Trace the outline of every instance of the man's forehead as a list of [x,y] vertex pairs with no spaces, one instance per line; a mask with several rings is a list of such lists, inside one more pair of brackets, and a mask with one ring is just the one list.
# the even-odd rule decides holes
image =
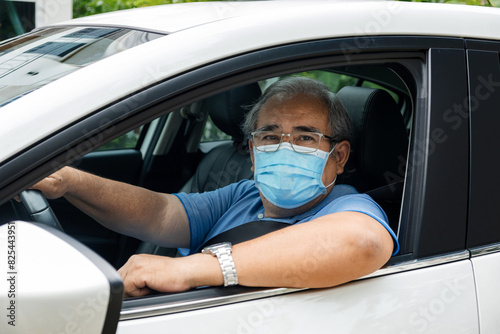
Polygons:
[[300,95],[291,97],[287,99],[279,98],[271,98],[262,106],[257,118],[257,129],[268,131],[276,131],[285,129],[288,131],[292,129],[298,131],[323,132],[328,126],[328,108],[321,100],[316,97]]

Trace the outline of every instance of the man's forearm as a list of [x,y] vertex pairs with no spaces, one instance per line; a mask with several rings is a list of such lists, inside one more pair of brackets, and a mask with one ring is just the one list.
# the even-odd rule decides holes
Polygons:
[[354,212],[345,212],[325,216],[310,222],[292,226],[251,241],[233,246],[233,256],[238,274],[239,284],[248,286],[289,287],[307,287],[311,288],[328,287],[347,282],[375,271],[384,265],[391,256],[393,245],[392,238],[382,225],[369,216]]
[[[63,196],[81,210],[105,226],[115,231],[142,239],[155,242],[162,240],[169,245],[169,237],[180,232],[180,237],[175,239],[179,247],[189,245],[189,233],[186,238],[186,229],[185,222],[187,218],[183,216],[182,207],[175,196],[158,193],[142,188],[103,178],[71,168],[66,167],[43,180],[34,187],[43,191],[48,198],[53,198]],[[177,219],[169,223],[173,218]]]

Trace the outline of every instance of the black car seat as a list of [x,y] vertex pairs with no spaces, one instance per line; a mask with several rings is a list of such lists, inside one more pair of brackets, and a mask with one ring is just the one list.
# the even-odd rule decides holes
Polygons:
[[[202,159],[195,173],[182,188],[180,192],[190,193],[195,192],[203,192],[217,189],[244,179],[251,179],[253,175],[250,169],[252,165],[246,143],[247,139],[240,128],[249,106],[256,102],[262,93],[258,83],[252,83],[229,90],[205,99],[202,103],[202,107],[210,116],[215,125],[222,131],[232,137],[231,142],[224,143],[210,150]],[[143,253],[174,256],[177,250],[158,246],[148,242],[141,242],[136,253]]]
[[381,89],[348,86],[341,89],[337,95],[350,115],[353,128],[353,138],[351,144],[351,154],[344,173],[339,176],[338,183],[344,183],[352,185],[360,192],[367,192],[387,213],[391,227],[396,232],[399,224],[399,214],[402,198],[403,184],[409,139],[402,115],[396,103],[389,93]]
[[248,107],[257,101],[261,94],[260,88],[257,82],[232,89],[208,98],[203,103],[203,108],[207,111],[215,125],[223,132],[231,136],[233,141],[217,146],[207,153],[198,166],[196,172],[181,190],[181,192],[203,192],[217,189],[241,180],[252,178],[253,174],[250,169],[252,165],[247,145],[247,139],[241,128],[245,113],[248,111]]

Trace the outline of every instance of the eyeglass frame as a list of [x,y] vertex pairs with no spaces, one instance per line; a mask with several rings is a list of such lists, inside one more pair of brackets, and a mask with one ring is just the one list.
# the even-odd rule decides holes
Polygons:
[[[342,140],[338,140],[330,136],[324,134],[320,132],[312,131],[299,131],[286,134],[281,132],[280,143],[279,141],[278,146],[275,151],[261,151],[262,152],[266,152],[270,153],[278,151],[281,146],[283,142],[283,137],[288,136],[290,141],[289,142],[292,148],[295,152],[304,154],[313,153],[319,150],[321,143],[321,139],[324,137],[328,139],[332,143],[338,143]],[[301,133],[316,134],[320,136],[319,142],[318,143],[318,147],[314,151],[306,152],[301,152],[296,150],[291,137],[292,135],[297,133]],[[280,132],[276,132],[267,130],[257,130],[250,133],[252,141],[253,143],[255,138],[254,135],[257,133],[264,133],[268,132],[269,133],[280,134]],[[333,152],[336,146],[335,145],[329,153]],[[299,147],[303,147],[305,146],[297,145]],[[257,146],[254,147],[260,151]]]

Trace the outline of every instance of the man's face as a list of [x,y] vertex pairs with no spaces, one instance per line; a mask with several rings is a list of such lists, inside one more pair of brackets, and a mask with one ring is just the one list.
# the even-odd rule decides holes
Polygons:
[[[299,131],[308,131],[319,132],[329,136],[335,136],[330,131],[328,125],[328,110],[326,105],[320,100],[314,97],[302,94],[283,100],[273,97],[264,104],[260,110],[257,122],[257,130],[265,130],[287,134]],[[324,170],[322,180],[324,185],[329,185],[334,181],[337,175],[342,173],[349,154],[350,146],[348,142],[344,141],[337,145],[335,150],[328,159]],[[328,187],[327,194],[318,197],[311,202],[298,209],[303,212],[318,203],[331,191],[332,187]],[[323,137],[319,150],[330,152],[330,142]],[[266,211],[271,204],[261,195]],[[253,144],[250,140],[250,150],[253,163],[254,162],[253,149]],[[289,141],[289,137],[284,137],[283,141]]]

